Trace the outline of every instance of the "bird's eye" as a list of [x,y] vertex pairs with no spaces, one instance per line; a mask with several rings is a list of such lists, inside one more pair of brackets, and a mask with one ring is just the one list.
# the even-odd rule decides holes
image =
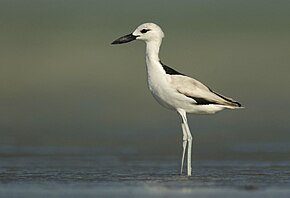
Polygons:
[[140,32],[144,34],[145,33],[151,30],[149,29],[142,29]]

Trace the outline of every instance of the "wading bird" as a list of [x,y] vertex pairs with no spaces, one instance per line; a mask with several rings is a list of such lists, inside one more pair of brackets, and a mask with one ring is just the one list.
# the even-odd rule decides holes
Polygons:
[[157,25],[153,23],[144,23],[138,27],[134,32],[119,38],[112,42],[112,44],[121,44],[133,41],[134,40],[143,40],[146,44],[146,60],[148,84],[150,90],[155,99],[163,106],[172,110],[177,111],[180,115],[182,120],[181,124],[183,135],[183,149],[181,163],[181,175],[182,173],[183,167],[186,149],[187,149],[187,175],[191,176],[191,160],[192,136],[188,125],[186,113],[203,114],[211,114],[226,109],[234,109],[241,108],[241,104],[214,91],[200,82],[167,66],[160,61],[159,56],[159,50],[164,34],[161,28]]

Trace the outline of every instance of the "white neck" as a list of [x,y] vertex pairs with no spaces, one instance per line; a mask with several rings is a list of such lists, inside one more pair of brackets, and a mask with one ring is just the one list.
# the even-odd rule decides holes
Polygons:
[[[148,81],[158,81],[162,79],[163,75],[165,78],[165,74],[166,74],[160,62],[159,55],[159,51],[162,39],[159,40],[155,40],[147,42],[146,43],[146,59],[147,73]],[[149,88],[150,86],[150,82],[149,83]]]
[[155,40],[147,42],[146,43],[146,61],[147,63],[152,61],[155,62],[153,61],[158,61],[158,63],[160,59],[159,58],[159,51],[161,43],[161,39],[159,40]]

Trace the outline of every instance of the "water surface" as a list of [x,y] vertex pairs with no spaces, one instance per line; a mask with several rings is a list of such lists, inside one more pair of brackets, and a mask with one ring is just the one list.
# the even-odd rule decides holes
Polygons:
[[0,162],[0,197],[75,197],[166,197],[191,197],[194,195],[201,197],[230,197],[234,196],[241,197],[252,195],[254,197],[271,197],[275,196],[284,197],[290,197],[290,161],[272,161],[220,160],[205,160],[193,161],[193,176],[189,177],[179,174],[179,159],[175,157],[156,157],[132,155],[114,156],[102,156],[91,154],[82,153],[76,154],[51,154],[18,155],[13,154],[5,155],[1,155]]

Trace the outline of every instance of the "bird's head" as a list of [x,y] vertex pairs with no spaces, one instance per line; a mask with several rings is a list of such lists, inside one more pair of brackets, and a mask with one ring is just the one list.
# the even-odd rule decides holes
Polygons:
[[127,35],[121,37],[112,42],[112,44],[121,44],[133,41],[134,40],[142,40],[146,42],[155,41],[161,41],[164,36],[164,34],[161,28],[157,25],[153,23],[144,23],[138,27],[131,33]]

